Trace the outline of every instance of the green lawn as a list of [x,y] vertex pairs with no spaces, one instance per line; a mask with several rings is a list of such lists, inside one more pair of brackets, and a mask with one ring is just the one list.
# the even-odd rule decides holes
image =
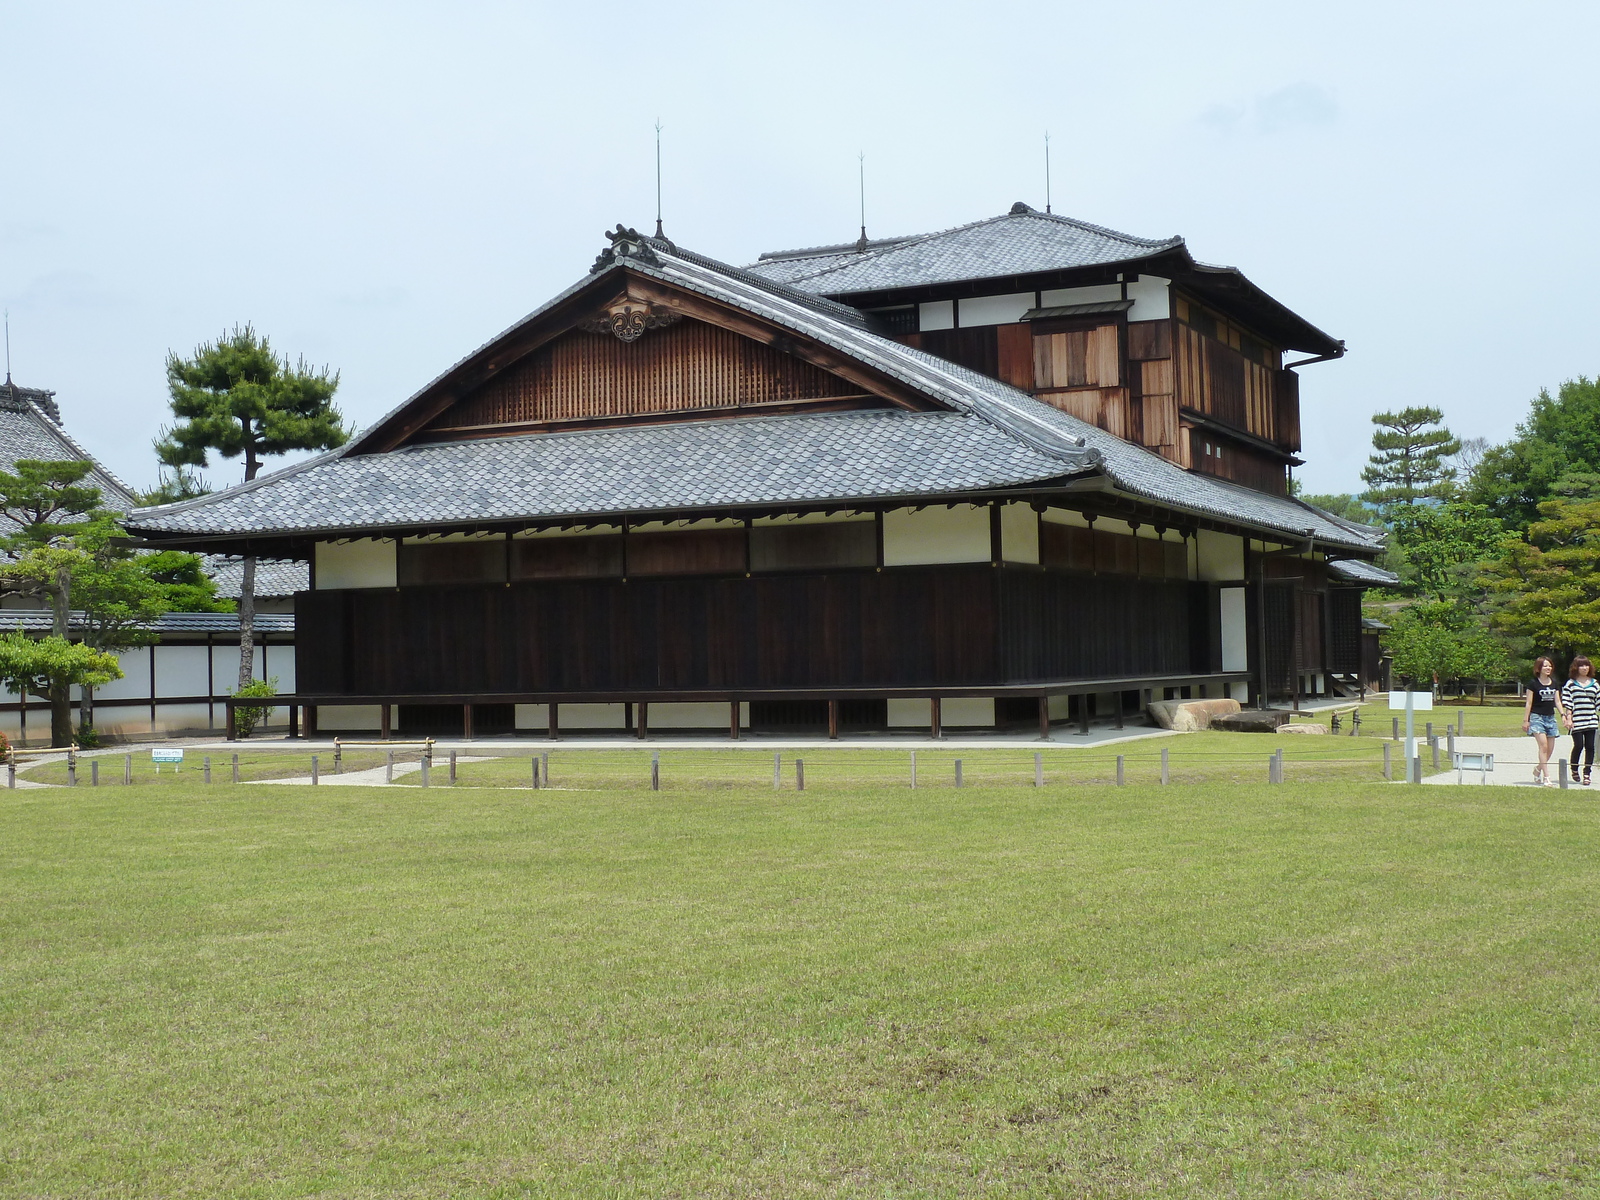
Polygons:
[[771,789],[767,786],[693,791],[204,787],[195,782],[4,793],[0,1013],[0,1193],[9,1196],[1567,1196],[1600,1194],[1600,925],[1600,806],[1582,794],[1344,782],[1186,786]]

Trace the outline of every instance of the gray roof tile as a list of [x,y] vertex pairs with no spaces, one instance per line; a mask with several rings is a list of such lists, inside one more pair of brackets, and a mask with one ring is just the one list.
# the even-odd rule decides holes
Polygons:
[[825,247],[814,257],[797,257],[801,252],[777,252],[744,269],[805,291],[834,296],[1110,264],[1145,258],[1183,246],[1183,238],[1143,239],[1058,215],[1042,213],[1020,204],[1007,214],[857,252],[836,247]]
[[54,394],[20,387],[12,389],[0,384],[0,470],[13,471],[18,460],[31,459],[47,461],[76,460],[94,463],[87,481],[100,489],[106,506],[120,512],[133,507],[134,497],[129,487],[96,460],[55,421],[36,399],[38,395],[50,396]]
[[[1290,498],[1272,497],[1179,467],[1000,382],[870,332],[819,307],[813,297],[651,240],[656,262],[629,257],[628,268],[755,314],[841,351],[950,409],[944,413],[889,410],[719,420],[412,446],[388,453],[360,453],[360,437],[346,447],[241,486],[184,503],[136,512],[129,526],[153,534],[202,536],[434,527],[649,511],[674,511],[837,500],[932,496],[1103,474],[1118,489],[1190,512],[1371,551],[1377,539]],[[506,332],[513,333],[593,280],[591,275]]]

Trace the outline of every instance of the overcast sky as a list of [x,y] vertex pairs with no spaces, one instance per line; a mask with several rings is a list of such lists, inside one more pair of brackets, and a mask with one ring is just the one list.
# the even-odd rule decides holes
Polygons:
[[[1372,411],[1414,403],[1438,404],[1458,435],[1505,438],[1539,389],[1600,370],[1596,227],[1599,6],[1588,4],[962,4],[944,3],[564,5],[514,4],[87,4],[4,1],[0,303],[9,309],[15,381],[55,389],[70,431],[135,487],[156,479],[149,443],[166,417],[163,358],[250,320],[282,349],[342,372],[338,403],[362,426],[586,271],[610,226],[654,220],[653,124],[664,124],[666,230],[678,243],[739,264],[766,250],[852,239],[857,234],[857,151],[866,152],[868,233],[919,233],[1001,213],[1018,198],[1043,207],[1042,135],[1052,134],[1055,210],[1146,237],[1183,234],[1198,259],[1233,265],[1350,348],[1347,359],[1303,370],[1307,489],[1352,490],[1368,449]],[[240,478],[238,460],[212,465],[213,484]]]

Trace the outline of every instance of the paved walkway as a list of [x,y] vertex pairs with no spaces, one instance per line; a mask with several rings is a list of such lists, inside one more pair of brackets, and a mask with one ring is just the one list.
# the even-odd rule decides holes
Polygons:
[[[1485,777],[1475,770],[1466,770],[1460,773],[1460,782],[1465,785],[1479,785],[1483,783],[1499,786],[1533,786],[1533,771],[1537,761],[1537,746],[1531,737],[1468,737],[1456,738],[1457,753],[1486,753],[1494,755],[1496,769]],[[1418,738],[1418,752],[1423,757],[1424,783],[1456,785],[1459,773],[1453,769],[1429,775],[1431,759],[1426,743]],[[1571,751],[1571,738],[1561,737],[1549,763],[1552,778],[1559,778],[1558,760]],[[1448,762],[1446,740],[1441,739],[1441,767]],[[1588,789],[1600,795],[1600,784]]]
[[[364,770],[334,774],[319,772],[318,786],[383,786],[390,782],[386,777],[386,767],[380,766]],[[261,780],[243,780],[242,783],[252,783],[282,785],[311,785],[313,781],[309,776]],[[402,776],[419,773],[421,769],[420,762],[395,762],[393,766],[393,776],[396,780]],[[435,757],[432,777],[448,782],[448,762]],[[487,761],[493,756],[468,756],[457,754],[457,764]]]

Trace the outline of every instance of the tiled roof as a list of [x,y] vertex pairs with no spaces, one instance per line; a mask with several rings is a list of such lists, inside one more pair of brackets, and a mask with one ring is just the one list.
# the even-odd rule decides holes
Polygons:
[[47,461],[86,460],[95,464],[86,480],[101,490],[103,501],[108,508],[125,511],[134,505],[132,490],[101,464],[69,435],[51,415],[58,412],[52,398],[45,404],[40,397],[53,397],[53,393],[11,385],[9,379],[0,386],[0,470],[13,471],[17,460],[32,459]]
[[1335,577],[1346,581],[1375,586],[1391,586],[1400,582],[1399,576],[1368,561],[1347,559],[1329,562],[1330,573]]
[[1058,215],[1045,214],[1019,203],[1007,214],[861,251],[836,247],[822,248],[813,258],[794,251],[766,255],[745,269],[809,292],[834,296],[1119,263],[1145,258],[1184,246],[1182,237],[1155,240],[1136,237]]
[[[292,596],[295,592],[309,590],[309,563],[291,560],[258,559],[255,580],[255,595],[259,598],[282,598]],[[226,555],[206,555],[204,561],[204,570],[217,584],[217,593],[220,597],[237,600],[241,595],[243,580],[243,561],[241,557]]]
[[[932,496],[1101,475],[1115,488],[1190,512],[1371,551],[1379,543],[1292,499],[1269,496],[1191,472],[1061,412],[1016,389],[832,316],[806,295],[647,238],[649,253],[602,260],[598,272],[626,268],[752,313],[850,356],[942,406],[943,412],[883,410],[690,422],[410,446],[386,453],[361,453],[363,440],[253,482],[194,500],[136,513],[129,526],[153,534],[196,536],[333,532],[577,517],[632,512],[674,512],[834,500]],[[595,280],[591,275],[500,336],[510,336]],[[433,389],[433,384],[380,421],[380,426]]]
[[[211,633],[239,635],[239,619],[236,613],[207,613],[175,612],[163,615],[151,626],[158,634],[172,636]],[[52,628],[52,616],[48,610],[4,609],[0,611],[0,634],[18,629],[31,633],[48,633]],[[291,634],[295,633],[295,618],[293,613],[256,613],[253,626],[256,633]],[[81,613],[73,612],[70,616],[71,627],[77,627],[81,622]]]

